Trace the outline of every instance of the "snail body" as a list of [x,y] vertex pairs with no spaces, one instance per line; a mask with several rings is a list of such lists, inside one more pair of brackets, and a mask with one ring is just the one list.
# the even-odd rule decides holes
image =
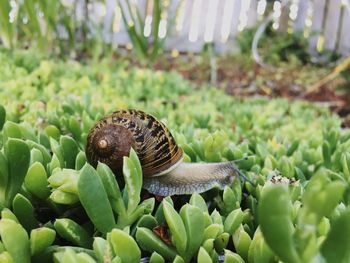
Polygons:
[[176,143],[170,132],[165,125],[156,119],[151,115],[141,111],[135,110],[121,110],[113,113],[105,117],[95,124],[90,131],[87,139],[86,154],[88,162],[96,167],[99,161],[108,165],[117,176],[121,174],[123,162],[123,156],[128,156],[130,151],[131,147],[135,150],[141,163],[143,175],[143,187],[151,193],[163,196],[183,194],[191,194],[195,192],[201,193],[217,186],[221,188],[231,183],[238,176],[242,175],[235,165],[234,161],[229,161],[218,163],[187,163],[183,162],[183,151]]

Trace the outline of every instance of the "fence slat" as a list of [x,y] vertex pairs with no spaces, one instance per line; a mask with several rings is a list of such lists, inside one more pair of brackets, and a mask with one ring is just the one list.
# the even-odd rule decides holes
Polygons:
[[169,32],[167,32],[167,36],[174,35],[177,33],[176,30],[176,20],[180,6],[181,2],[180,0],[171,0],[169,6],[168,5],[167,16],[167,27],[169,30]]
[[305,26],[305,22],[307,18],[308,9],[309,9],[311,4],[309,0],[299,0],[298,4],[298,8],[297,17],[294,23],[294,29],[295,31],[299,31],[303,30]]
[[247,28],[251,28],[255,26],[257,21],[258,13],[257,15],[257,10],[258,0],[251,0],[250,3],[249,9],[247,13],[248,17],[247,24]]
[[233,10],[233,14],[231,23],[230,38],[231,39],[235,39],[233,38],[237,35],[239,23],[239,17],[241,12],[242,2],[241,0],[232,0],[234,1]]
[[350,53],[350,35],[349,31],[350,25],[350,6],[345,6],[345,8],[342,23],[342,28],[340,36],[339,47],[339,52],[344,55],[349,55]]
[[237,36],[239,22],[239,18],[241,11],[242,5],[242,1],[240,0],[225,0],[230,2],[232,1],[228,7],[232,8],[230,19],[231,18],[228,22],[230,23],[229,28],[229,33],[227,41],[224,43],[219,42],[219,44],[215,43],[215,51],[219,53],[234,51],[236,47],[235,40],[236,34]]
[[184,4],[181,11],[185,13],[183,15],[184,17],[181,30],[179,32],[178,31],[176,36],[174,35],[169,36],[166,40],[165,46],[167,50],[176,49],[183,52],[188,51],[193,51],[193,46],[191,42],[189,40],[189,30],[190,28],[192,15],[193,1],[184,0]]
[[84,20],[85,16],[85,0],[77,0],[76,3],[75,11],[75,15],[76,21],[81,22]]
[[291,4],[290,2],[285,5],[281,7],[281,14],[279,18],[279,24],[278,31],[281,32],[286,32],[288,30],[289,22],[289,16]]
[[205,29],[204,40],[207,42],[212,42],[214,41],[216,26],[218,25],[216,22],[217,18],[218,20],[218,15],[223,15],[219,13],[218,14],[219,1],[217,0],[210,0],[208,1],[209,3],[208,11],[205,22],[206,31]]
[[[119,45],[125,45],[131,42],[127,32],[126,26],[122,18],[121,17],[119,22],[118,20],[120,30],[119,31],[114,33],[113,36],[113,43],[115,43]],[[121,9],[122,7],[125,12],[126,16],[126,20],[129,21],[131,20],[130,15],[130,14],[128,11],[126,0],[118,0],[118,3]]]
[[145,18],[147,14],[147,10],[148,0],[137,0],[136,7],[138,8],[141,18],[145,19]]
[[116,0],[106,0],[106,13],[104,18],[103,27],[103,34],[104,40],[108,43],[110,43],[112,40],[112,32],[113,34],[112,28],[114,16],[115,15],[114,13],[116,6]]
[[208,13],[209,6],[209,2],[206,0],[202,0],[201,7],[201,9],[200,14],[198,20],[199,18],[200,24],[198,34],[198,41],[200,41],[203,45],[204,43],[204,37],[206,26],[206,25],[204,22]]
[[324,13],[325,3],[326,5],[326,0],[318,0],[313,2],[313,7],[312,24],[310,30],[311,36],[309,40],[310,50],[311,54],[316,52],[317,43],[322,29],[322,25]]
[[[215,51],[219,53],[223,52],[228,46],[227,39],[228,35],[227,36],[225,40],[223,35],[224,31],[224,28],[228,26],[229,28],[233,10],[233,4],[232,0],[227,0],[225,1],[219,1],[217,9],[216,19],[214,31],[214,43]],[[230,27],[229,29],[228,27],[226,35],[229,34]],[[226,10],[226,9],[230,8],[230,10]],[[227,24],[229,25],[225,25],[225,23]]]
[[324,47],[327,50],[334,50],[336,45],[339,22],[340,15],[341,11],[341,0],[333,0],[328,2],[328,11],[327,13],[325,27],[324,32],[324,36],[325,40]]
[[224,16],[223,16],[225,9],[225,2],[227,2],[222,0],[218,2],[216,18],[214,30],[214,42],[221,43],[222,41],[222,29],[224,25]]

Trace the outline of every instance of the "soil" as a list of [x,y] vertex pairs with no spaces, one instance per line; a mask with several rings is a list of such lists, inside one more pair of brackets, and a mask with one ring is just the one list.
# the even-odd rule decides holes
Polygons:
[[[273,98],[278,97],[283,97],[292,100],[306,100],[329,107],[330,110],[338,114],[343,120],[342,126],[350,129],[350,82],[339,76],[335,79],[321,86],[315,92],[308,92],[309,88],[332,72],[332,68],[310,64],[298,65],[288,62],[283,62],[271,69],[264,68],[257,64],[247,55],[220,57],[215,62],[216,66],[216,70],[211,72],[210,61],[211,57],[204,55],[195,55],[186,53],[173,57],[169,54],[153,64],[153,69],[167,71],[175,71],[198,87],[202,85],[211,84],[225,91],[227,94],[235,96],[265,96]],[[131,66],[150,67],[150,64],[143,64],[132,56],[127,56]],[[341,86],[343,90],[339,89]]]
[[[216,79],[214,85],[221,89],[225,90],[226,94],[237,96],[255,96],[253,95],[267,96],[272,98],[279,97],[283,97],[292,100],[306,100],[329,107],[330,110],[338,114],[343,120],[342,126],[350,128],[350,93],[349,91],[350,83],[340,77],[321,86],[315,92],[308,92],[308,88],[331,72],[332,68],[324,68],[307,65],[301,66],[287,67],[283,69],[279,68],[268,70],[256,64],[249,62],[245,64],[240,61],[224,59],[217,62]],[[164,63],[164,61],[158,61],[153,67],[158,70],[175,70],[186,79],[192,82],[196,85],[201,85],[211,83],[211,76],[209,63],[204,63],[195,59],[190,57],[180,63],[175,59],[171,59]],[[343,91],[338,88],[343,87]]]

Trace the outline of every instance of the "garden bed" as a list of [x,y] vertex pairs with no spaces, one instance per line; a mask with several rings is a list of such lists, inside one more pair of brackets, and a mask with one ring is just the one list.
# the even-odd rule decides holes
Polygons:
[[[290,51],[289,58],[283,60],[280,56],[286,52],[275,47],[274,48],[277,54],[269,68],[265,68],[257,64],[253,59],[250,52],[242,53],[230,53],[220,56],[204,52],[197,54],[190,53],[178,54],[167,53],[160,57],[152,66],[155,70],[167,71],[173,71],[179,74],[185,79],[192,83],[194,87],[201,87],[210,83],[210,85],[225,91],[227,94],[239,97],[264,96],[270,98],[282,97],[291,100],[301,100],[310,101],[328,107],[331,111],[336,113],[343,118],[343,127],[349,127],[349,111],[350,97],[347,91],[349,86],[348,75],[349,69],[343,70],[342,74],[338,73],[335,78],[321,85],[320,81],[330,75],[333,71],[337,71],[335,63],[323,64],[312,63],[309,61],[303,62],[300,57],[295,57],[295,53],[301,52],[297,50]],[[131,52],[125,49],[113,59],[128,61],[128,67],[150,68],[149,63],[145,63],[135,58]],[[280,37],[270,45],[278,45],[275,43],[283,42]],[[316,89],[312,91],[310,90],[315,84],[320,86]],[[266,57],[270,63],[273,54]],[[265,50],[260,52],[270,52]]]
[[[349,188],[350,166],[350,131],[341,127],[342,120],[327,108],[301,100],[291,101],[285,98],[227,96],[223,90],[207,87],[195,88],[175,72],[164,72],[133,67],[122,60],[87,61],[85,66],[79,62],[44,59],[34,52],[30,51],[0,52],[0,149],[0,203],[2,207],[0,225],[0,262],[7,262],[102,262],[139,262],[142,257],[150,257],[150,262],[216,262],[224,258],[225,262],[304,262],[322,259],[331,262],[345,262],[349,260],[350,232]],[[131,153],[124,163],[125,187],[108,187],[117,183],[111,170],[101,163],[96,170],[86,162],[85,150],[87,135],[93,124],[103,116],[113,111],[126,108],[140,109],[154,115],[170,129],[178,145],[185,151],[185,162],[217,162],[227,160],[238,160],[237,165],[253,184],[237,180],[222,190],[215,189],[199,194],[159,198],[140,190],[142,177],[137,156]]]

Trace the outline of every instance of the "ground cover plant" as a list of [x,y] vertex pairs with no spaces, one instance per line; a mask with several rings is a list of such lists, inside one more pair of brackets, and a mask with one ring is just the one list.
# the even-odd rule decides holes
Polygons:
[[[350,132],[340,128],[341,120],[327,109],[302,101],[290,102],[286,99],[252,98],[233,98],[212,87],[193,88],[177,74],[127,67],[125,62],[107,60],[83,65],[75,61],[63,61],[43,58],[30,51],[0,51],[0,204],[1,208],[0,231],[0,262],[146,262],[305,262],[349,262],[350,211],[348,207],[350,200]],[[105,114],[122,108],[135,108],[149,112],[164,122],[172,132],[179,146],[184,149],[186,162],[215,162],[225,160],[242,160],[236,163],[241,170],[255,185],[237,180],[223,190],[213,189],[205,193],[159,199],[141,190],[142,174],[137,156],[133,151],[124,160],[123,174],[125,185],[118,183],[110,169],[105,164],[99,164],[96,169],[86,163],[85,148],[87,134],[92,125]]]

